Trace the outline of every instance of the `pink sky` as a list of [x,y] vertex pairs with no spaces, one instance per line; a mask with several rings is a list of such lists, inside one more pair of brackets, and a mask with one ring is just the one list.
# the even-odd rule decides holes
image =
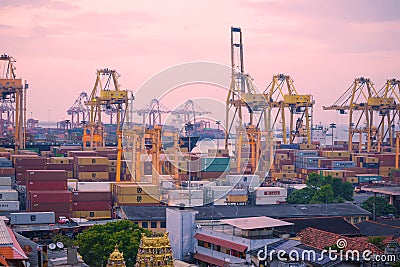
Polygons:
[[300,94],[313,94],[317,104],[315,110],[315,122],[346,121],[334,112],[322,112],[322,106],[332,104],[351,84],[355,77],[363,76],[372,78],[377,89],[382,87],[387,78],[400,78],[398,61],[400,57],[400,2],[395,0],[387,1],[336,0],[316,1],[297,0],[291,1],[230,0],[222,1],[109,1],[72,0],[66,1],[41,0],[1,0],[0,5],[1,52],[11,55],[16,59],[17,75],[28,80],[30,87],[28,95],[28,114],[43,121],[51,120],[55,121],[69,118],[66,111],[82,91],[91,92],[94,83],[96,68],[116,68],[121,75],[120,81],[122,88],[135,90],[149,77],[170,66],[190,61],[208,61],[230,64],[230,26],[241,26],[244,36],[245,67],[260,88],[266,87],[274,74],[283,73],[291,75]]

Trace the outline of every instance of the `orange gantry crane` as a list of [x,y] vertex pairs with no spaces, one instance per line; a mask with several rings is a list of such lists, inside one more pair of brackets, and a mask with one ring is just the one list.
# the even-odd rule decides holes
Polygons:
[[[273,76],[272,82],[268,85],[264,92],[266,95],[268,102],[272,109],[278,109],[272,127],[274,128],[280,115],[281,125],[283,133],[283,144],[294,143],[296,137],[306,138],[307,144],[311,144],[311,138],[312,118],[314,101],[312,95],[299,95],[294,86],[294,81],[290,76],[281,74]],[[286,109],[289,114],[289,141],[287,137],[287,127],[285,111]],[[305,119],[305,125],[303,124]]]
[[21,78],[17,78],[15,71],[14,63],[16,62],[13,57],[5,54],[0,56],[0,62],[2,66],[2,71],[0,74],[0,89],[2,106],[6,103],[10,106],[11,104],[13,111],[13,125],[14,135],[15,153],[18,153],[18,149],[24,149],[26,140],[26,94],[28,87],[26,81],[23,83]]
[[122,149],[122,124],[124,120],[125,112],[128,106],[128,90],[121,90],[118,81],[119,75],[116,70],[106,68],[97,70],[95,84],[89,99],[85,104],[90,107],[90,112],[89,123],[84,128],[84,133],[82,139],[84,147],[105,147],[105,132],[102,120],[102,111],[109,109],[116,110],[117,134],[118,147],[116,181],[120,183],[121,175]]
[[[355,134],[359,135],[358,151],[365,149],[367,152],[376,151],[380,152],[382,139],[385,137],[387,132],[392,135],[391,130],[394,120],[393,112],[398,112],[398,108],[395,103],[394,98],[390,96],[393,87],[389,84],[379,91],[376,90],[372,81],[368,78],[361,77],[355,79],[353,83],[339,99],[335,101],[333,105],[327,107],[323,107],[324,110],[336,110],[343,114],[348,114],[348,150],[353,151],[353,138]],[[385,119],[389,123],[385,126]],[[364,134],[366,137],[362,138]]]
[[226,101],[226,118],[225,125],[226,129],[225,142],[225,149],[228,149],[230,136],[234,133],[236,134],[235,150],[235,154],[237,165],[237,172],[249,174],[253,174],[260,170],[260,167],[265,167],[265,163],[261,163],[262,156],[267,150],[262,148],[262,140],[271,141],[271,134],[269,121],[270,111],[264,94],[257,92],[250,75],[245,73],[243,57],[243,41],[241,28],[231,27],[231,82]]

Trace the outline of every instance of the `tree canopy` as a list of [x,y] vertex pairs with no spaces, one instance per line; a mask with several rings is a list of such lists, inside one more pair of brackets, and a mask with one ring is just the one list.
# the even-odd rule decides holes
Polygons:
[[325,177],[316,173],[310,173],[306,183],[307,187],[293,192],[287,197],[287,202],[291,204],[299,204],[332,203],[342,203],[345,201],[353,201],[353,187],[351,183],[346,182],[342,182],[342,180],[337,178],[333,178],[330,176]]
[[150,233],[149,231],[142,228],[130,221],[126,220],[120,220],[122,221],[112,222],[102,225],[94,225],[77,236],[77,244],[79,247],[79,252],[82,256],[84,261],[90,266],[105,266],[110,253],[112,253],[116,245],[118,245],[121,252],[123,252],[127,267],[133,267],[136,261],[136,257],[142,233]]
[[[392,205],[384,198],[380,197],[376,197],[375,204],[375,213],[376,217],[383,216],[390,214],[396,215],[396,208]],[[373,213],[374,199],[374,197],[369,197],[368,199],[361,204],[361,207],[366,210],[372,213]]]

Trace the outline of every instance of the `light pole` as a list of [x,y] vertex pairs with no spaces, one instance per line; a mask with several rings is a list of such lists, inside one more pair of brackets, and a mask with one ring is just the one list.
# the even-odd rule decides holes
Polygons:
[[221,121],[217,120],[216,122],[218,131],[217,136],[217,148],[219,151],[219,136],[218,136],[220,128]]
[[[334,142],[334,128],[336,128],[336,124],[335,123],[331,123],[330,126],[330,127],[332,131],[332,138],[331,153],[331,158],[333,158],[333,154]],[[350,143],[349,145],[351,145]]]
[[185,124],[185,129],[187,137],[188,135],[188,140],[189,144],[188,147],[189,160],[188,167],[189,189],[189,207],[191,207],[191,165],[191,153],[190,155],[191,150],[191,146],[190,133],[193,129],[193,126],[190,121],[189,122]]

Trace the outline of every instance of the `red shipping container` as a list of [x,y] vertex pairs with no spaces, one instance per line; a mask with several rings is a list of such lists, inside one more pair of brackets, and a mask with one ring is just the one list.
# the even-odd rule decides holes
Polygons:
[[73,202],[85,202],[85,201],[89,202],[104,201],[111,202],[112,196],[111,197],[111,192],[98,192],[84,191],[80,191],[82,192],[76,191],[78,192],[73,192],[72,198]]
[[110,160],[117,160],[117,154],[111,154],[107,155],[107,158]]
[[27,191],[39,191],[58,190],[67,190],[67,181],[37,181],[33,180],[35,181],[29,181],[26,183],[27,189]]
[[31,158],[16,158],[14,164],[17,166],[39,166],[44,165],[47,163],[47,159],[44,157],[33,157]]
[[58,170],[73,171],[74,168],[72,167],[75,166],[71,163],[72,164],[64,164],[52,163],[48,163],[46,166],[47,170]]
[[16,166],[16,173],[24,173],[28,170],[45,170],[46,168],[46,166],[44,165],[38,165],[36,166]]
[[95,211],[111,210],[111,201],[104,201],[100,202],[73,202],[72,207],[73,210],[80,211]]
[[51,211],[65,213],[71,213],[72,211],[72,203],[57,202],[53,203],[47,202],[42,202],[40,203],[30,203],[29,207],[29,211],[34,211],[32,212],[41,211]]
[[28,200],[32,203],[37,203],[46,202],[50,203],[55,202],[53,203],[59,202],[63,202],[68,203],[72,202],[72,194],[70,191],[64,190],[54,190],[52,191],[29,191],[28,194]]
[[116,173],[109,173],[109,181],[116,181]]
[[75,170],[77,173],[82,172],[108,172],[108,165],[77,165]]
[[48,180],[52,181],[59,180],[67,180],[67,172],[63,170],[29,170],[27,171],[26,172],[26,177],[28,181],[33,180]]
[[4,177],[13,176],[15,175],[15,169],[10,167],[3,167],[5,168],[0,168],[0,177]]
[[97,151],[97,156],[107,157],[108,155],[117,154],[117,149],[109,149],[107,150]]
[[92,157],[97,156],[97,152],[95,151],[68,151],[68,157]]

